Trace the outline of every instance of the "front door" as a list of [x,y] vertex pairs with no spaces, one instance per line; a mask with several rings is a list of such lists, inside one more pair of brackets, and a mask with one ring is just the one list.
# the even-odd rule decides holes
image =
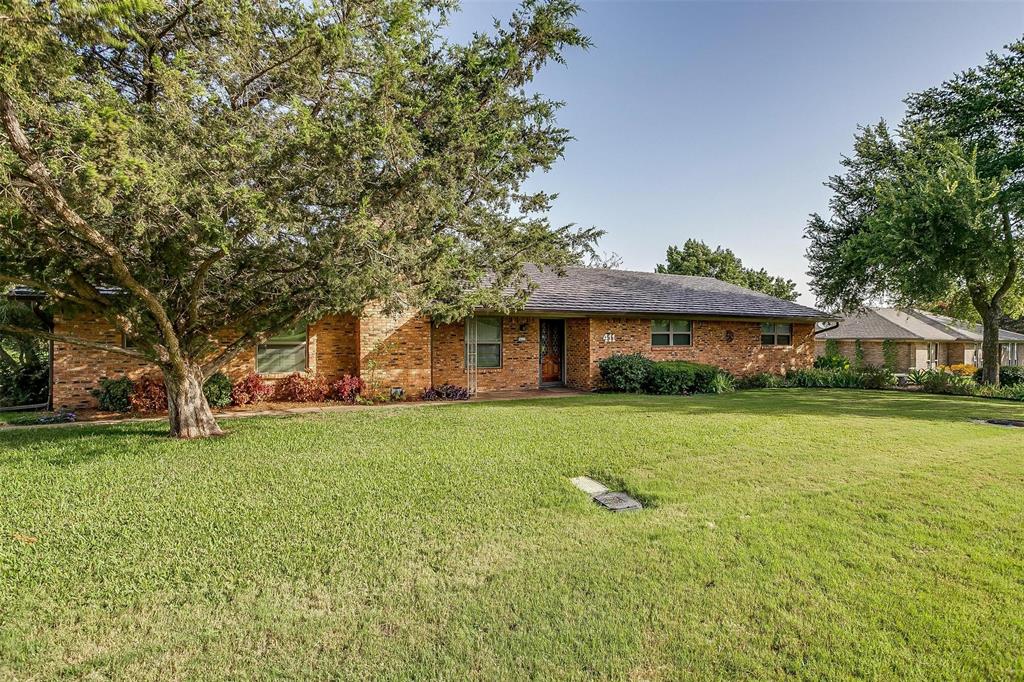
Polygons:
[[541,319],[540,324],[540,373],[541,383],[560,383],[562,379],[562,372],[564,337],[564,322],[560,320],[553,320]]

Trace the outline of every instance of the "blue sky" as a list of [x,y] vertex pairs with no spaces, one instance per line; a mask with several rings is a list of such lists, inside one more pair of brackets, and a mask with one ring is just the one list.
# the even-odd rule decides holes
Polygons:
[[[593,49],[569,53],[567,66],[553,65],[538,77],[538,91],[567,102],[559,120],[576,138],[552,172],[536,176],[531,184],[560,194],[551,216],[554,222],[597,226],[608,231],[599,248],[620,254],[627,269],[652,270],[663,258],[666,247],[692,237],[733,249],[748,266],[763,267],[798,281],[803,303],[814,303],[806,284],[803,231],[808,213],[825,210],[828,195],[821,184],[851,147],[856,125],[901,117],[904,95],[939,83],[957,71],[983,62],[986,53],[1024,35],[1024,2],[676,2],[588,1],[577,23],[595,43]],[[508,18],[516,3],[469,1],[452,21],[450,32],[454,38],[490,28],[491,17]]]

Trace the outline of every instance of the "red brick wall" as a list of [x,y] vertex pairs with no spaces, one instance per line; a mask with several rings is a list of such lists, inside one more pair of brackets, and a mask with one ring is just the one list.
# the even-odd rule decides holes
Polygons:
[[[573,384],[583,388],[592,388],[600,384],[599,361],[615,354],[641,353],[654,360],[684,360],[715,365],[739,376],[763,372],[782,373],[791,368],[808,367],[813,363],[814,353],[813,323],[793,323],[793,345],[783,347],[761,346],[760,321],[727,321],[693,320],[691,346],[654,347],[650,344],[651,321],[647,319],[617,318],[592,318],[589,322],[589,370],[586,384],[575,380]],[[574,339],[570,348],[582,348],[582,341]],[[572,357],[569,365],[582,361],[579,357]],[[580,371],[573,375],[582,377],[584,372]]]
[[358,325],[359,373],[374,390],[387,392],[394,387],[401,387],[407,395],[416,396],[431,385],[431,322],[426,316],[410,313],[393,316],[384,316],[378,309],[368,308]]
[[[915,367],[915,343],[908,341],[895,341],[896,361],[895,372],[902,373]],[[885,365],[884,342],[876,340],[861,340],[861,346],[865,365],[876,366],[880,367]],[[852,340],[837,340],[837,349],[839,354],[847,358],[853,365],[856,361],[856,342]],[[824,356],[827,351],[827,341],[822,339],[815,339],[815,357]],[[939,352],[940,357],[944,357],[944,344],[940,344]]]
[[[425,316],[414,314],[387,317],[372,309],[360,320],[350,316],[329,316],[309,326],[308,372],[330,377],[357,373],[384,392],[398,385],[413,397],[429,386],[449,383],[464,386],[468,383],[464,365],[464,323],[433,325]],[[598,361],[617,353],[640,352],[656,360],[681,359],[717,365],[737,375],[766,371],[779,372],[812,364],[814,349],[811,324],[794,324],[794,345],[789,347],[761,347],[760,322],[694,321],[692,347],[651,347],[649,320],[620,318],[571,318],[566,320],[565,380],[569,386],[588,390],[599,383]],[[56,406],[89,407],[96,404],[89,392],[103,376],[117,377],[126,374],[134,378],[154,368],[113,354],[55,344],[54,397]],[[478,391],[483,392],[537,388],[539,381],[539,319],[535,317],[506,317],[502,325],[502,368],[478,370]],[[119,334],[101,321],[88,318],[57,321],[57,333],[68,332],[94,340],[119,343]],[[225,371],[235,380],[255,370],[255,350],[250,350],[236,357]],[[225,343],[232,339],[227,331],[220,338]]]
[[[102,377],[116,378],[125,375],[133,379],[148,373],[159,373],[155,366],[120,355],[56,342],[54,349],[53,393],[54,407],[91,408],[97,404],[90,392]],[[307,353],[307,371],[332,378],[345,374],[358,374],[358,336],[359,320],[352,316],[328,316],[309,326]],[[116,345],[121,343],[121,334],[101,318],[83,316],[68,320],[55,319],[55,332]],[[233,381],[255,371],[255,349],[249,349],[236,356],[224,370]],[[226,345],[237,337],[229,329],[216,334],[218,342]]]
[[592,369],[590,354],[591,342],[591,318],[571,318],[566,320],[565,339],[565,381],[567,386],[579,389],[586,390],[592,387],[592,382],[590,374]]
[[[133,379],[158,370],[148,363],[112,353],[56,342],[53,353],[53,403],[55,408],[70,408],[95,407],[96,403],[90,391],[98,385],[99,378],[116,378],[126,374]],[[121,345],[121,334],[102,319],[90,316],[83,316],[72,319],[54,318],[55,333],[73,335],[89,341],[94,341],[115,345]]]
[[[536,388],[539,386],[539,319],[534,317],[509,317],[502,320],[502,368],[477,368],[477,386],[479,392],[487,392]],[[433,332],[433,381],[435,386],[447,383],[466,387],[468,381],[465,365],[465,322],[436,325]],[[524,342],[517,340],[525,336]]]

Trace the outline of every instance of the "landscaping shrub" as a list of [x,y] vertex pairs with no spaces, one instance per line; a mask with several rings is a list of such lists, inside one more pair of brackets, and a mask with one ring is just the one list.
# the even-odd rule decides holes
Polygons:
[[908,372],[907,376],[909,383],[917,385],[922,385],[929,375],[931,370],[912,369]]
[[692,366],[694,373],[694,381],[693,392],[700,393],[713,393],[722,385],[716,377],[723,375],[727,376],[730,386],[732,386],[731,390],[736,390],[730,375],[720,368],[710,365],[695,363],[684,363]]
[[835,380],[834,374],[840,370],[813,368],[809,369],[799,369],[788,372],[785,377],[788,384],[793,387],[804,388],[823,388],[832,387]]
[[646,392],[663,395],[675,395],[691,393],[695,390],[696,377],[695,368],[690,363],[680,362],[653,362],[650,367],[645,387]]
[[251,373],[234,384],[231,391],[231,401],[235,405],[258,404],[264,402],[272,396],[274,392],[274,387],[266,382],[259,374]]
[[131,407],[131,397],[133,389],[133,383],[126,375],[116,379],[104,378],[99,379],[99,386],[90,392],[97,400],[99,409],[104,411],[127,412]]
[[0,406],[10,406],[40,404],[47,402],[48,390],[48,368],[45,362],[33,361],[14,367],[0,367]]
[[[1015,386],[1019,384],[1024,384],[1024,366],[1001,366],[999,372],[1000,386]],[[983,369],[978,368],[974,375],[975,380],[980,383],[982,380]]]
[[746,376],[737,380],[735,383],[736,388],[745,389],[774,388],[782,388],[788,385],[784,377],[766,372]]
[[465,388],[450,384],[443,384],[437,387],[432,387],[425,390],[421,395],[421,399],[426,401],[447,400],[468,400],[470,397],[469,391]]
[[1000,369],[1000,383],[1002,386],[1011,387],[1024,384],[1024,366],[1002,366]]
[[166,389],[162,381],[153,377],[143,376],[133,384],[129,399],[131,411],[142,413],[155,413],[167,410],[167,400]]
[[733,378],[726,372],[719,371],[714,374],[707,387],[707,393],[720,394],[735,392],[735,384]]
[[232,387],[230,379],[223,373],[219,372],[212,375],[205,383],[203,387],[203,392],[210,407],[215,408],[225,407],[231,404],[232,399],[231,397]]
[[362,378],[347,374],[331,383],[329,387],[329,398],[348,403],[354,403],[365,388],[365,383]]
[[948,373],[963,377],[969,377],[973,378],[978,370],[976,366],[972,364],[964,364],[959,364],[946,365],[938,367],[939,371]]
[[1000,395],[998,397],[1020,401],[1024,401],[1024,382],[999,388]]
[[326,379],[318,376],[304,376],[298,373],[293,373],[277,384],[275,399],[290,402],[320,402],[325,400],[330,388]]
[[[644,391],[648,393],[666,395],[672,394],[679,395],[683,394],[716,392],[715,388],[720,388],[723,384],[716,384],[716,377],[725,373],[718,368],[711,365],[682,361],[657,361],[650,364]],[[730,386],[733,380],[729,377]]]
[[631,393],[641,393],[646,389],[650,376],[651,368],[655,363],[638,353],[626,355],[616,354],[599,362],[599,368],[602,379],[612,391]]
[[866,388],[865,383],[869,381],[876,387],[881,388],[895,382],[892,374],[883,369],[866,367],[864,371],[859,371],[851,368],[839,369],[800,369],[789,372],[786,376],[786,383],[791,386],[802,388]]
[[813,367],[819,369],[850,369],[850,361],[845,357],[841,355],[826,355],[815,358]]
[[897,383],[896,377],[889,367],[877,367],[867,366],[861,369],[859,379],[859,387],[866,389],[872,389],[876,390],[891,387]]
[[940,370],[928,372],[921,383],[922,389],[929,393],[956,395],[974,395],[977,391],[978,386],[972,378]]

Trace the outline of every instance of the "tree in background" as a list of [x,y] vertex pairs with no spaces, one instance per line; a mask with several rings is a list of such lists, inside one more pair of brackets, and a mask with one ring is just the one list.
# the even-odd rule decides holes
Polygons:
[[583,262],[584,267],[595,269],[617,269],[621,267],[623,263],[622,257],[618,254],[614,252],[598,252],[595,248]]
[[357,313],[371,300],[391,311],[415,305],[448,320],[482,305],[507,310],[524,300],[524,262],[560,267],[580,260],[598,232],[550,225],[546,217],[553,196],[521,188],[527,176],[557,161],[571,135],[555,123],[559,103],[527,91],[539,68],[589,41],[571,24],[579,8],[568,0],[526,0],[509,22],[459,45],[445,40],[441,29],[454,4],[446,0],[390,0],[295,2],[284,0],[62,0],[52,3],[10,0],[0,13],[0,284],[28,286],[46,295],[48,305],[87,313],[105,320],[132,341],[130,348],[2,324],[0,332],[26,333],[151,362],[161,370],[167,391],[172,435],[196,437],[221,433],[203,396],[202,383],[242,351],[297,323],[331,313]]
[[941,86],[909,97],[906,117],[894,133],[884,122],[861,129],[855,139],[854,154],[842,161],[844,172],[825,182],[832,191],[829,217],[811,215],[806,232],[812,287],[822,305],[848,312],[871,300],[890,300],[898,305],[937,307],[960,318],[981,320],[983,328],[983,381],[999,384],[998,326],[1004,312],[1019,315],[1024,305],[1022,278],[1024,159],[1024,42],[1017,42],[1003,55],[990,54],[985,65],[961,73]]
[[666,263],[656,265],[656,272],[672,274],[710,277],[742,286],[790,301],[795,301],[798,295],[795,282],[779,276],[770,275],[765,269],[744,268],[742,261],[731,250],[717,247],[713,250],[704,242],[689,238],[682,247],[670,246],[666,253]]
[[[49,350],[46,342],[37,336],[29,334],[0,334],[0,407],[45,403],[48,397],[49,383]],[[20,301],[0,297],[0,324],[44,333],[50,330],[51,321],[44,311]]]

